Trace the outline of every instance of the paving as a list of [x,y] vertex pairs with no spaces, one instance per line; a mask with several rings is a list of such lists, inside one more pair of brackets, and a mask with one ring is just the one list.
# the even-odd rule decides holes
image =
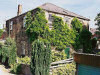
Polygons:
[[7,69],[2,65],[0,65],[0,75],[15,75],[8,72],[10,71]]

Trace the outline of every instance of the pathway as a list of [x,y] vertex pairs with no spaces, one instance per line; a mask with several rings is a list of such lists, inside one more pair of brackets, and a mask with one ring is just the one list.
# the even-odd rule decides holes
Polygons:
[[10,74],[8,69],[7,69],[2,65],[0,65],[0,75],[13,75],[15,74]]

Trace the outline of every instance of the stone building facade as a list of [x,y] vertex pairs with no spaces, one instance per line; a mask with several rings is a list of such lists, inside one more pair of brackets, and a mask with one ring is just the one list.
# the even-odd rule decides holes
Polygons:
[[[18,7],[18,11],[17,16],[14,17],[6,21],[6,28],[7,36],[10,36],[11,38],[15,38],[17,46],[17,53],[20,57],[22,55],[26,55],[30,56],[31,45],[30,44],[27,36],[25,32],[25,23],[24,18],[25,20],[25,16],[27,13],[28,12],[21,14],[22,8],[21,10],[22,6],[20,4]],[[85,27],[89,28],[89,21],[90,21],[89,19],[82,16],[81,16],[69,11],[55,5],[50,3],[46,3],[40,6],[39,7],[43,9],[45,11],[46,19],[48,20],[49,28],[52,29],[52,15],[54,14],[63,18],[64,22],[68,22],[67,23],[69,26],[70,28],[71,20],[75,17],[76,17],[82,22]],[[35,13],[37,8],[36,8],[32,10],[31,11],[34,16],[34,12]]]

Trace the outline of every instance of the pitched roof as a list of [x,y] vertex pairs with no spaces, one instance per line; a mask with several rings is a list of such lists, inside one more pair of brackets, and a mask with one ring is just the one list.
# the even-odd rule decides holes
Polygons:
[[[87,18],[82,16],[69,11],[62,8],[51,3],[46,3],[40,6],[39,7],[47,11],[54,12],[55,13],[62,14],[68,16],[75,17],[86,20],[90,21],[91,20]],[[9,19],[10,20],[17,17],[18,17],[27,13],[27,12],[23,13],[21,15],[13,17],[14,18]],[[36,8],[35,7],[35,9],[36,9]],[[33,10],[34,10],[34,9],[33,8]],[[32,11],[32,10],[31,9],[31,11]],[[8,20],[7,19],[7,21],[8,21]]]
[[64,9],[51,3],[46,3],[40,6],[40,7],[45,10],[57,13],[69,16],[76,17],[82,19],[89,20],[91,20],[87,18],[77,14]]

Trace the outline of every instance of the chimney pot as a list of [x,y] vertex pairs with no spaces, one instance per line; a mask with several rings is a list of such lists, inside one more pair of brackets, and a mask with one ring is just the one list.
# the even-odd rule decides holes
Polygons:
[[22,12],[22,5],[19,4],[18,6],[18,10],[17,15],[18,17]]

